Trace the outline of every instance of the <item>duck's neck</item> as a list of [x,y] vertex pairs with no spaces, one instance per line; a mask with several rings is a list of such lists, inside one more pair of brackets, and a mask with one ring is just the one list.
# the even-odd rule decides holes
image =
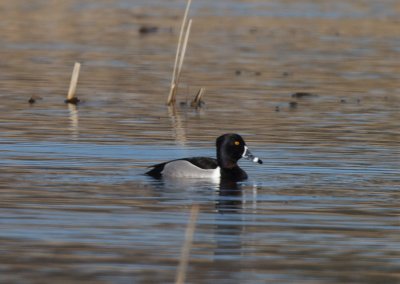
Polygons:
[[222,159],[219,157],[218,158],[218,165],[223,169],[232,169],[236,167],[238,167],[237,162],[232,160]]
[[225,152],[221,151],[218,151],[217,149],[217,161],[219,166],[223,169],[231,169],[237,167],[238,167],[237,162],[237,160],[235,160],[229,157],[230,156],[223,153]]
[[221,168],[221,178],[233,181],[239,181],[247,179],[247,175],[245,171],[243,170],[236,164],[237,165],[231,168]]
[[221,173],[221,178],[234,181],[238,181],[242,180],[247,179],[247,175],[245,171],[244,171],[239,167],[237,163],[237,159],[233,159],[226,155],[218,151],[217,154],[217,158],[218,164],[221,169],[220,171]]

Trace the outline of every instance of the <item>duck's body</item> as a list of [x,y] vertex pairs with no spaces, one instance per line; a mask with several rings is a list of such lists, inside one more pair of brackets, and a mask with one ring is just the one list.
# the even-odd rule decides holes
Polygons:
[[218,163],[216,159],[205,157],[193,157],[191,158],[186,158],[174,160],[166,162],[152,166],[154,168],[146,173],[149,175],[160,178],[163,176],[190,178],[220,178],[220,168],[218,167]]
[[238,166],[237,161],[241,158],[251,159],[255,162],[262,163],[260,159],[251,154],[241,136],[237,134],[226,134],[217,138],[216,144],[217,150],[217,159],[206,157],[196,157],[179,159],[153,165],[151,170],[145,173],[156,178],[168,177],[177,178],[219,178],[237,181],[247,179],[247,173]]

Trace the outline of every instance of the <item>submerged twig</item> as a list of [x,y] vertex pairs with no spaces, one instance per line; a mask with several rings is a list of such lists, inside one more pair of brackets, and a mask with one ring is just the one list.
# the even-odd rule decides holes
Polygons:
[[175,284],[182,284],[185,282],[186,272],[188,264],[190,251],[194,234],[197,217],[199,210],[199,206],[197,205],[193,205],[191,209],[191,214],[190,218],[185,234],[185,241],[183,246],[182,249],[179,266],[177,272]]
[[77,104],[80,100],[75,96],[76,92],[76,89],[78,81],[80,69],[81,64],[78,62],[76,62],[72,73],[70,84],[68,93],[67,98],[65,101],[67,103]]
[[[182,22],[179,36],[177,49],[175,58],[174,67],[172,75],[170,90],[167,102],[168,105],[175,103],[175,99],[180,75],[186,50],[186,48],[190,32],[191,24],[191,19],[187,25],[187,16],[190,8],[191,0],[188,0],[184,15]],[[184,40],[182,39],[185,31],[185,35]]]

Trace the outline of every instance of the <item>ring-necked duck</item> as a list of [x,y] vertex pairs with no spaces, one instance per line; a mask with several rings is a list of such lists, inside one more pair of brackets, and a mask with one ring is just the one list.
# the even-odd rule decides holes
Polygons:
[[227,179],[235,181],[243,180],[247,178],[247,173],[238,166],[237,161],[241,158],[249,159],[257,163],[262,164],[261,159],[252,155],[241,136],[237,134],[228,133],[218,137],[216,141],[217,155],[217,159],[205,157],[201,157],[183,158],[162,163],[151,166],[152,169],[145,174],[158,178],[164,177],[185,178],[216,178]]

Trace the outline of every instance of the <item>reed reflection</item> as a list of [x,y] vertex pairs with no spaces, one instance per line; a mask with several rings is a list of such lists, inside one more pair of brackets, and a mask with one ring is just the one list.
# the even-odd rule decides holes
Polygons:
[[70,125],[69,129],[73,140],[77,140],[79,136],[79,118],[78,109],[76,105],[72,104],[68,104],[69,114]]
[[185,145],[187,140],[186,135],[185,128],[183,124],[182,119],[180,115],[177,111],[175,105],[172,105],[168,107],[168,114],[171,120],[172,125],[173,129],[173,133],[175,141],[180,145],[184,146]]

